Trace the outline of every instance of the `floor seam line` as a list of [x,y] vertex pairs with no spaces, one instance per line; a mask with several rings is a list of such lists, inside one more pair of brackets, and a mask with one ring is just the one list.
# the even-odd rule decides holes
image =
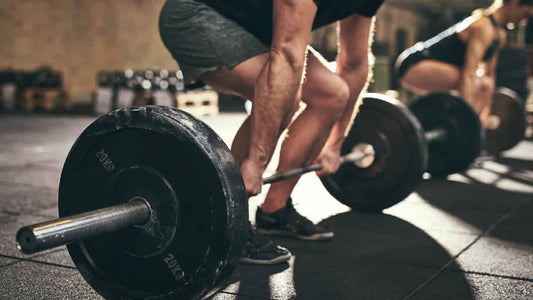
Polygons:
[[459,272],[467,274],[479,275],[483,276],[492,277],[503,278],[513,280],[518,280],[522,281],[533,282],[533,278],[521,277],[512,276],[508,275],[501,275],[484,272],[470,271],[466,270],[458,269]]
[[[51,215],[47,215],[38,213],[21,211],[20,213],[18,212],[12,211],[0,210],[0,214],[3,214],[8,216],[17,217],[23,216],[24,217],[30,216],[39,217],[50,219],[57,219],[58,217],[57,215],[53,216]],[[53,208],[57,209],[57,207],[52,207],[48,208],[44,208],[43,210],[49,209],[53,209]]]
[[269,298],[258,296],[243,293],[239,293],[224,291],[223,290],[218,293],[223,293],[231,295],[240,296],[250,297],[253,298],[269,300],[278,300],[275,298]]
[[38,190],[39,191],[44,190],[54,192],[58,193],[57,192],[57,190],[58,189],[47,186],[41,186],[28,184],[24,184],[15,182],[12,182],[0,181],[0,185],[13,187],[17,187],[34,190]]
[[15,259],[16,261],[7,264],[2,266],[2,268],[5,267],[17,264],[17,263],[26,262],[30,262],[47,265],[71,269],[76,269],[78,268],[66,265],[42,261],[34,259],[37,258],[51,254],[58,252],[64,251],[64,249],[56,249],[58,250],[48,252],[38,255],[33,256],[29,258],[22,257],[18,257],[9,255],[0,254],[0,258],[1,257],[12,259]]
[[411,298],[431,282],[453,263],[455,262],[458,257],[469,249],[483,237],[486,235],[500,224],[519,208],[527,202],[533,197],[532,195],[526,195],[521,201],[510,209],[491,225],[483,231],[470,243],[466,247],[450,258],[450,260],[446,263],[443,266],[427,279],[424,281],[417,287],[406,296],[401,299],[405,300],[409,299]]

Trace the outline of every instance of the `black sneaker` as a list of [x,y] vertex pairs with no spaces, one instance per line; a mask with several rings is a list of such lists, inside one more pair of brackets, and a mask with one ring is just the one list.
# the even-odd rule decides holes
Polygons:
[[275,244],[269,239],[257,233],[249,222],[249,232],[245,242],[240,260],[241,263],[269,265],[282,263],[288,261],[292,255],[287,249]]
[[310,220],[299,214],[292,205],[292,199],[289,197],[286,207],[270,214],[264,213],[259,206],[256,213],[256,223],[257,231],[262,234],[269,235],[288,236],[304,240],[323,241],[332,239],[334,237],[334,233],[318,225],[313,224]]

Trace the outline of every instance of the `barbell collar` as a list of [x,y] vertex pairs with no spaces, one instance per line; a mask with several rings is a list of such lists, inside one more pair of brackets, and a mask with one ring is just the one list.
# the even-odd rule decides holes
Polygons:
[[27,226],[20,228],[16,235],[17,247],[20,251],[26,254],[30,254],[60,246],[81,241],[101,234],[113,232],[134,225],[142,225],[149,221],[151,217],[152,211],[150,206],[146,200],[139,198],[134,198],[127,203],[87,212]]

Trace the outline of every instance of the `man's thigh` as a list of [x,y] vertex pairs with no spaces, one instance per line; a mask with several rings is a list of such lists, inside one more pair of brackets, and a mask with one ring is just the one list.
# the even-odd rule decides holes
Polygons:
[[312,49],[308,51],[307,62],[307,67],[302,88],[302,100],[308,104],[309,104],[315,101],[322,101],[332,96],[336,96],[339,91],[346,89],[347,83],[338,75],[331,70],[328,62],[316,50]]
[[[200,78],[204,82],[217,90],[228,93],[238,95],[247,99],[253,100],[254,96],[254,87],[256,80],[265,64],[268,58],[269,53],[265,53],[247,60],[231,69],[223,66],[217,70],[204,73]],[[307,59],[305,75],[302,86],[303,101],[310,101],[317,98],[323,98],[335,93],[338,89],[340,85],[344,84],[344,80],[328,68],[327,61],[323,58],[314,50],[307,51]]]
[[222,66],[217,70],[206,72],[199,77],[202,81],[216,90],[225,93],[237,95],[247,99],[253,100],[254,96],[254,88],[255,82],[259,75],[268,58],[269,53],[265,53],[253,57],[239,64],[231,69],[225,66]]

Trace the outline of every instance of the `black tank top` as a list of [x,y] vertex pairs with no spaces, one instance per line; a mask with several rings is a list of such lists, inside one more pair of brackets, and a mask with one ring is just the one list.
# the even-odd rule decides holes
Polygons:
[[[422,43],[423,45],[423,52],[425,57],[449,63],[457,66],[460,68],[464,67],[464,63],[467,47],[466,43],[461,40],[458,33],[461,29],[471,25],[471,23],[475,21],[472,16],[447,29],[434,37]],[[492,15],[488,15],[488,16],[498,33],[497,37],[494,40],[488,47],[483,56],[482,61],[487,62],[496,54],[500,44],[499,32],[495,21]]]
[[[270,45],[272,37],[272,22],[273,0],[196,0],[206,4],[214,8],[223,15],[235,21],[253,34],[266,45]],[[313,24],[313,29],[321,27],[342,19],[353,14],[357,14],[368,17],[374,16],[384,0],[314,0],[318,8]]]

